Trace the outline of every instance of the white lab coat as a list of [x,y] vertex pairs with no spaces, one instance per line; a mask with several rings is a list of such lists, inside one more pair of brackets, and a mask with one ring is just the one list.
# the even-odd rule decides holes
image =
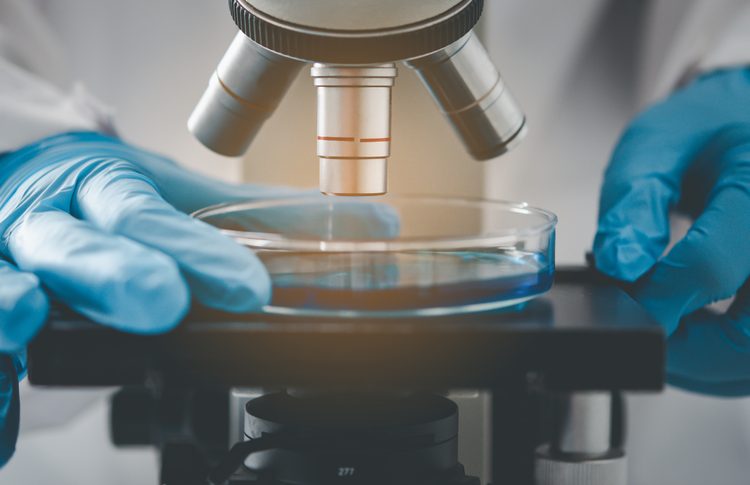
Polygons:
[[[593,236],[600,177],[616,137],[633,114],[650,101],[665,94],[688,72],[750,61],[750,8],[747,0],[489,0],[482,30],[485,42],[530,119],[530,135],[513,154],[479,168],[466,168],[466,180],[480,173],[475,185],[461,185],[451,162],[427,160],[421,169],[436,163],[450,164],[453,175],[440,179],[442,170],[427,170],[418,191],[484,191],[486,196],[529,201],[559,214],[558,262],[579,263]],[[258,168],[269,157],[278,156],[276,174],[314,173],[315,169],[288,170],[296,153],[307,153],[314,160],[314,142],[299,141],[299,152],[289,152],[291,144],[275,145],[272,150],[254,147],[245,161],[220,157],[203,148],[189,136],[184,124],[210,73],[236,31],[222,1],[148,0],[0,0],[0,153],[53,133],[78,129],[116,130],[129,140],[170,155],[190,167],[229,180],[249,179],[279,181]],[[730,485],[747,483],[750,470],[750,405],[747,399],[718,400],[671,390],[662,395],[631,398],[630,434],[631,484]],[[107,445],[105,404],[98,393],[85,397],[92,405],[87,413],[74,415],[78,398],[46,393],[33,398],[24,390],[22,434],[16,458],[0,474],[0,485],[69,484],[156,484],[156,460],[150,451],[115,452]],[[457,141],[429,105],[426,96],[400,99],[397,85],[394,126],[394,152],[398,151],[399,128],[414,124],[416,146],[439,145],[446,159],[463,156]],[[305,117],[315,104],[301,79],[276,116],[257,142],[268,147],[274,130],[285,130],[300,140],[313,139],[314,124]],[[34,431],[35,424],[52,414],[65,417],[70,423],[56,430]],[[414,85],[406,74],[401,85]],[[399,113],[399,105],[409,103],[409,109]]]

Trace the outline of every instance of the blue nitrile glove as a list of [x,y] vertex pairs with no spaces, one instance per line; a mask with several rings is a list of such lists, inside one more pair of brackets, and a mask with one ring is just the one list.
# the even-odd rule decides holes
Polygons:
[[[188,311],[191,299],[220,310],[238,312],[257,310],[269,301],[271,288],[269,275],[253,253],[220,234],[216,229],[187,215],[191,211],[222,202],[273,197],[298,193],[291,189],[229,185],[184,170],[167,158],[127,145],[120,140],[95,133],[72,133],[43,140],[20,150],[0,156],[0,354],[0,392],[0,466],[11,456],[17,435],[18,415],[17,375],[24,373],[25,359],[24,348],[45,322],[50,299],[57,299],[82,314],[115,329],[144,334],[162,333],[174,327]],[[387,206],[361,203],[352,205],[351,218],[343,217],[342,229],[357,233],[390,235],[398,231],[398,220]],[[293,225],[297,232],[315,234],[328,231],[315,215],[302,212],[291,217],[265,221],[263,229]]]
[[[699,392],[722,395],[750,394],[750,211],[750,69],[734,69],[715,72],[701,77],[637,117],[623,136],[607,169],[600,202],[599,228],[594,243],[596,266],[606,274],[634,284],[632,294],[664,327],[668,334],[668,378],[673,384]],[[669,239],[669,213],[674,210],[682,211],[693,217],[694,223],[686,236],[664,255]],[[707,304],[736,295],[735,301],[724,315],[703,309]]]

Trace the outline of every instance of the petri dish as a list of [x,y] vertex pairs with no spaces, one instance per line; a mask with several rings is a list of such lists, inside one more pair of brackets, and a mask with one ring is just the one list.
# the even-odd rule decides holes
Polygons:
[[406,317],[439,316],[491,311],[520,304],[544,293],[551,287],[554,274],[555,214],[521,203],[465,198],[394,195],[369,198],[305,196],[230,203],[201,209],[192,216],[216,227],[256,254],[268,269],[273,285],[272,301],[262,310],[273,314],[338,317]]

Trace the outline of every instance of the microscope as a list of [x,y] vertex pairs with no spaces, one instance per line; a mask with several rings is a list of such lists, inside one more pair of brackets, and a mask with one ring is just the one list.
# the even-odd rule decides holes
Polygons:
[[[111,402],[111,436],[117,446],[152,445],[161,451],[161,485],[627,485],[622,391],[658,391],[664,385],[664,333],[622,289],[589,269],[559,269],[552,290],[518,311],[472,315],[394,319],[303,318],[279,315],[229,315],[197,308],[178,329],[164,336],[123,335],[60,308],[29,350],[29,379],[36,386],[122,386]],[[231,14],[239,30],[187,123],[190,130],[206,147],[230,157],[243,154],[303,67],[308,64],[317,94],[317,150],[320,166],[320,192],[330,195],[365,196],[387,193],[387,165],[391,142],[391,94],[399,61],[415,71],[471,155],[478,160],[492,159],[510,150],[526,134],[525,118],[473,30],[482,12],[483,0],[228,0]]]
[[207,88],[188,121],[188,128],[198,140],[213,151],[230,156],[239,156],[245,152],[265,121],[272,113],[303,66],[313,64],[310,71],[317,94],[317,153],[320,165],[320,189],[323,194],[359,196],[387,193],[387,165],[391,144],[391,93],[397,74],[396,62],[401,62],[415,71],[471,155],[478,160],[492,159],[512,149],[526,133],[525,117],[473,30],[482,13],[483,0],[361,0],[353,1],[331,0],[233,0],[229,3],[232,16],[240,30],[213,74]]

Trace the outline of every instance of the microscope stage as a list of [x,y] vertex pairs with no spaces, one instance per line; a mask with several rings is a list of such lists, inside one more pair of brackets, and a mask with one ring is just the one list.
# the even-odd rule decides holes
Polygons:
[[133,336],[101,327],[63,310],[57,312],[29,349],[29,375],[32,385],[93,386],[138,385],[155,376],[165,375],[174,381],[211,387],[308,386],[328,388],[405,388],[412,389],[497,388],[509,385],[535,383],[552,390],[658,390],[663,386],[665,340],[661,328],[623,291],[586,270],[559,271],[552,290],[518,310],[454,317],[368,320],[354,319],[306,319],[261,315],[230,315],[202,310],[193,312],[177,330],[162,336]]

